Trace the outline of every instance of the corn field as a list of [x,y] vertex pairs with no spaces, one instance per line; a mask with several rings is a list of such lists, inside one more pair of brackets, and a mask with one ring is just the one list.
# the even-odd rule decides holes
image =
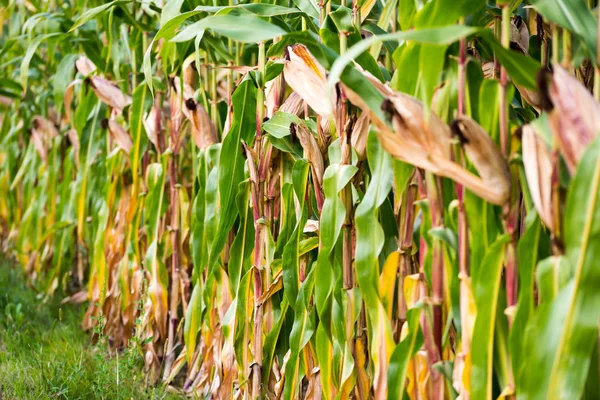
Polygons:
[[112,356],[134,341],[143,356],[147,381],[195,398],[342,399],[600,399],[600,138],[600,57],[597,1],[587,0],[284,0],[114,0],[5,0],[0,7],[0,233],[3,252],[16,259],[41,299],[59,295],[88,307],[81,328],[108,336]]

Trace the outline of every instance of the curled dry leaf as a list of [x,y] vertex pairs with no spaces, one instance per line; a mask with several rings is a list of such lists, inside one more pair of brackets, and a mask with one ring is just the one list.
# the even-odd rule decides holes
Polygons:
[[92,76],[88,78],[90,85],[100,100],[112,108],[120,113],[124,108],[131,104],[132,100],[130,96],[126,95],[113,83],[103,78],[95,76]]
[[119,124],[115,121],[111,119],[107,121],[107,127],[111,135],[118,147],[122,149],[125,153],[129,154],[130,151],[133,145],[132,141],[129,135],[125,129]]
[[87,76],[95,72],[97,68],[93,62],[85,56],[81,56],[75,61],[75,65],[78,72],[80,72],[83,76]]
[[334,119],[334,105],[337,101],[337,97],[336,93],[329,94],[327,91],[327,75],[326,71],[323,67],[303,44],[296,44],[287,47],[285,51],[285,62],[283,70],[284,77],[288,85],[318,114],[324,118],[330,120]]
[[323,188],[323,179],[325,168],[322,154],[318,144],[314,136],[304,124],[300,124],[292,123],[290,126],[290,132],[298,138],[303,149],[305,156],[312,166],[313,177],[318,184],[319,188]]
[[588,144],[600,133],[600,104],[594,99],[592,95],[579,81],[560,66],[555,65],[549,84],[545,79],[541,79],[540,90],[544,97],[544,108],[551,111],[549,117],[551,129],[561,152],[571,173],[573,173]]
[[552,231],[554,230],[554,219],[552,215],[552,176],[553,170],[551,153],[543,139],[537,134],[532,125],[525,125],[522,130],[522,155],[526,178],[531,196],[535,207],[541,219],[548,228]]
[[269,286],[262,294],[258,300],[258,304],[261,305],[265,303],[269,299],[276,293],[283,288],[283,273],[281,269],[273,279],[272,283]]

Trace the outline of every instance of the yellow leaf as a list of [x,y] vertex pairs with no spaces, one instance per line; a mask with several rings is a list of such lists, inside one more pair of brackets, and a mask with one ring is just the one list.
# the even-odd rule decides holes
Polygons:
[[391,253],[388,257],[383,267],[379,282],[379,292],[381,296],[381,301],[387,313],[388,316],[391,320],[393,307],[393,299],[396,280],[396,273],[399,265],[400,253],[396,251]]

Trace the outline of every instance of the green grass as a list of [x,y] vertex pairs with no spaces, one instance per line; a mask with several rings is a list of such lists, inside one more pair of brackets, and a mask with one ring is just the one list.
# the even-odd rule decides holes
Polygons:
[[160,388],[146,387],[143,372],[143,360],[139,352],[128,348],[117,357],[108,358],[105,339],[94,345],[91,344],[90,335],[81,330],[80,326],[85,306],[60,305],[60,295],[45,301],[37,297],[34,291],[27,287],[23,271],[0,256],[0,399],[155,399],[178,398]]

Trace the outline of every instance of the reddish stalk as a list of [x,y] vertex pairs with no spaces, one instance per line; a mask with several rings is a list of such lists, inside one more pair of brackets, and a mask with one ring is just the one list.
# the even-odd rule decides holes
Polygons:
[[[460,308],[462,332],[461,339],[461,354],[456,356],[465,358],[470,353],[471,337],[471,332],[469,328],[469,287],[467,284],[469,277],[468,227],[468,222],[464,203],[465,189],[463,185],[456,183],[456,190],[458,202],[458,254],[460,289]],[[459,116],[465,115],[466,67],[466,39],[462,38],[460,42],[459,69],[458,82],[458,112]],[[464,154],[460,145],[455,146],[454,158],[459,165],[465,166]],[[460,385],[460,397],[466,400],[470,398],[469,392],[465,389],[463,385]]]
[[[396,327],[396,340],[399,340],[402,327],[406,320],[407,305],[404,296],[404,279],[413,272],[413,260],[412,253],[413,245],[414,209],[414,203],[416,199],[417,189],[413,179],[403,191],[402,196],[398,219],[399,235],[399,248],[400,252],[399,263],[399,277],[397,297],[397,308],[398,324]],[[402,189],[396,188],[397,192]]]
[[264,231],[266,224],[264,218],[264,184],[267,170],[269,166],[271,152],[269,148],[265,149],[267,154],[263,154],[263,146],[262,125],[264,114],[264,97],[265,57],[265,45],[263,41],[259,45],[258,58],[259,70],[261,74],[261,83],[257,95],[257,108],[256,135],[254,151],[258,158],[258,170],[250,151],[247,149],[250,173],[250,178],[253,184],[252,189],[253,212],[255,231],[255,241],[253,267],[254,273],[254,322],[252,374],[252,398],[262,398],[262,369],[263,347],[262,338],[264,310],[259,301],[264,287],[262,273],[263,248],[266,238]]
[[[444,396],[444,383],[442,375],[433,366],[442,359],[442,316],[441,303],[443,296],[443,253],[443,249],[440,245],[439,241],[434,241],[431,251],[433,251],[432,258],[432,285],[431,296],[432,322],[428,315],[427,308],[421,315],[421,324],[424,337],[424,345],[428,356],[429,366],[433,384],[433,391],[432,398],[435,400],[441,400]],[[441,223],[441,210],[438,204],[440,198],[437,186],[437,179],[433,174],[426,172],[426,190],[421,180],[419,185],[421,197],[429,199],[429,204],[432,221],[432,227],[438,227]],[[421,291],[421,299],[428,299],[425,277],[424,264],[425,253],[429,250],[425,240],[421,238],[419,276]]]

